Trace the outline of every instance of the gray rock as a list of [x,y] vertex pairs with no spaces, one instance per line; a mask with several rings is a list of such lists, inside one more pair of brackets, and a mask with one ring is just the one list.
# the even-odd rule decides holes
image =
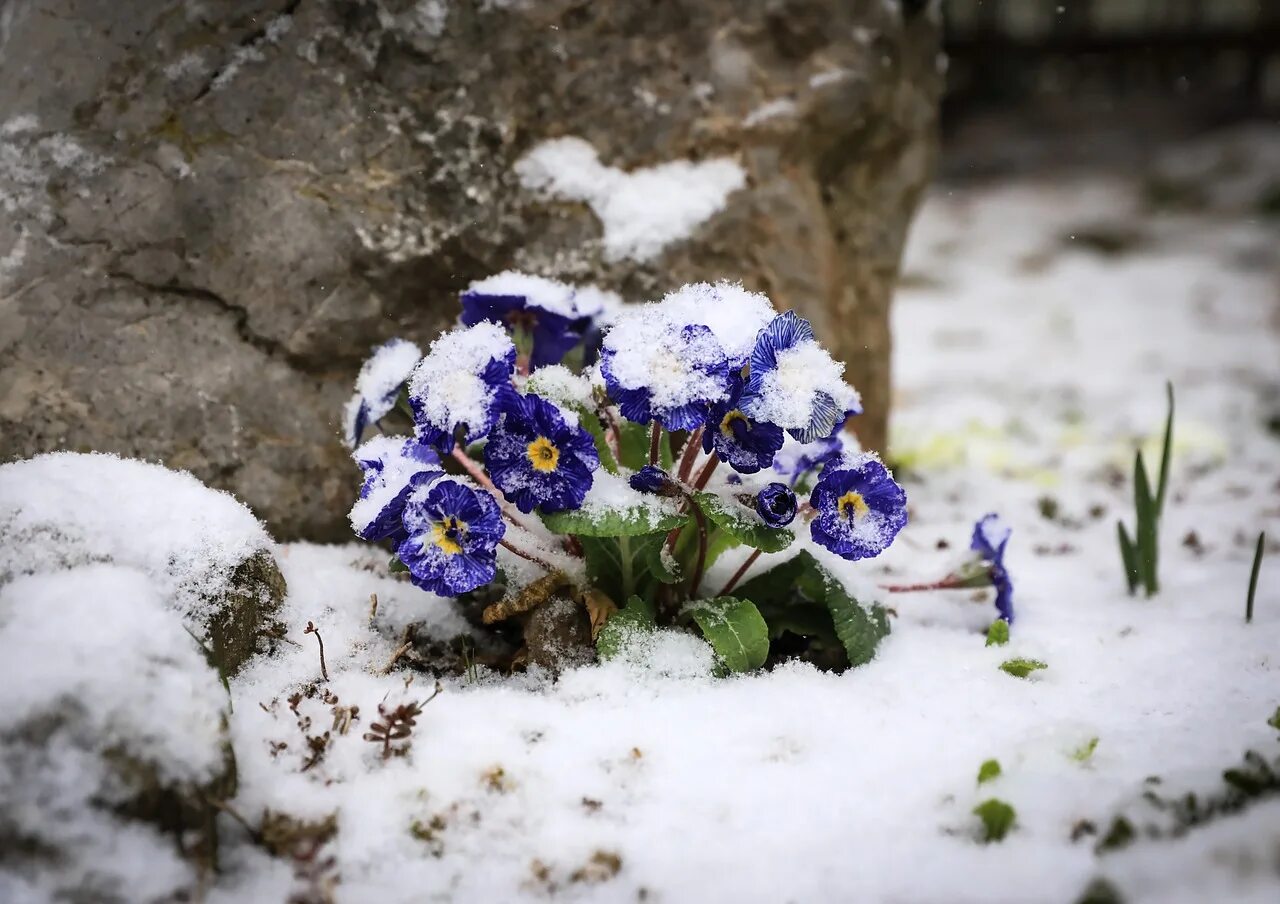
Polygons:
[[[869,410],[858,426],[865,444],[881,447],[888,399],[888,302],[905,230],[929,173],[939,92],[937,4],[830,0],[693,0],[656,4],[578,2],[484,3],[437,0],[242,0],[209,5],[163,0],[9,0],[0,23],[0,459],[57,448],[106,450],[161,460],[247,499],[281,537],[340,538],[358,480],[337,435],[341,406],[367,349],[394,334],[425,342],[456,315],[456,293],[470,281],[510,267],[614,289],[630,300],[648,299],[692,279],[736,278],[805,314],[848,364]],[[642,260],[605,254],[601,223],[588,206],[524,188],[514,165],[542,140],[578,136],[609,166],[628,171],[675,161],[730,157],[744,169],[748,183],[682,241]]]

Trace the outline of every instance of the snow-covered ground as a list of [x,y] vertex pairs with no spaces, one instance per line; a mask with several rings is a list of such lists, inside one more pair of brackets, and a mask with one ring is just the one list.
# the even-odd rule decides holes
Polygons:
[[[279,555],[291,592],[281,616],[293,642],[277,658],[253,662],[232,682],[234,743],[241,785],[229,808],[256,826],[266,810],[335,825],[319,854],[296,865],[266,857],[227,818],[222,855],[227,868],[210,901],[271,901],[331,891],[339,901],[713,901],[1072,902],[1095,877],[1107,877],[1127,901],[1275,901],[1280,894],[1280,796],[1200,827],[1178,840],[1140,840],[1117,853],[1094,854],[1097,837],[1121,811],[1147,820],[1139,800],[1155,775],[1163,794],[1214,793],[1247,749],[1280,754],[1280,735],[1266,723],[1280,702],[1280,548],[1272,540],[1251,625],[1242,617],[1253,541],[1261,528],[1280,540],[1280,438],[1266,424],[1280,413],[1280,229],[1251,213],[1236,169],[1216,169],[1221,142],[1170,162],[1215,186],[1208,208],[1191,214],[1143,209],[1137,179],[1076,178],[935,191],[914,230],[896,310],[894,453],[911,500],[912,521],[891,551],[862,570],[865,577],[895,580],[940,577],[967,546],[974,519],[997,510],[1014,529],[1008,556],[1018,612],[1009,647],[983,646],[992,605],[970,593],[896,595],[893,631],[872,663],[839,676],[792,664],[761,675],[713,680],[706,646],[690,637],[651,652],[658,669],[621,661],[573,670],[554,682],[541,676],[450,678],[416,719],[403,756],[381,757],[382,744],[363,740],[379,710],[431,696],[431,678],[383,670],[409,621],[448,636],[462,624],[444,603],[385,575],[385,556],[365,548],[292,545]],[[1162,535],[1161,594],[1150,601],[1125,594],[1114,521],[1132,522],[1130,463],[1136,441],[1155,438],[1163,422],[1165,378],[1177,387],[1176,453]],[[1016,808],[1017,825],[1002,843],[981,844],[973,806],[992,796]],[[309,620],[320,629],[331,680],[291,704],[320,675],[316,639],[301,632]],[[1018,680],[997,667],[1012,655],[1041,659],[1049,667]],[[996,757],[1003,775],[978,787],[979,764]],[[1241,142],[1250,153],[1280,147],[1273,135]]]

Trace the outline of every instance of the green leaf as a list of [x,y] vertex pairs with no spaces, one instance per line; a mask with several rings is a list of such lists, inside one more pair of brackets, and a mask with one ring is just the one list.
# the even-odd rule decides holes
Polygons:
[[1135,594],[1140,581],[1140,574],[1136,549],[1123,523],[1117,520],[1118,535],[1123,565],[1130,595]]
[[1277,730],[1280,730],[1280,707],[1277,708],[1273,715],[1268,719],[1267,724]]
[[741,545],[733,536],[726,531],[717,528],[710,531],[708,542],[705,567],[709,569],[720,556],[726,551]]
[[1259,534],[1256,545],[1255,554],[1252,565],[1246,600],[1246,623],[1251,623],[1254,610],[1254,603],[1262,559],[1264,554],[1266,536],[1265,531]]
[[592,437],[599,458],[604,469],[609,472],[614,474],[618,473],[618,467],[607,441],[604,428],[599,418],[594,412],[581,409],[574,409],[578,415],[580,424]]
[[1168,408],[1162,449],[1161,464],[1155,501],[1155,514],[1157,518],[1162,515],[1168,480],[1171,455],[1173,425],[1175,408],[1174,403],[1174,393],[1171,381],[1166,381],[1166,389]]
[[664,555],[666,534],[662,534],[660,543],[644,543],[643,550],[644,562],[652,578],[663,584],[672,584],[677,583],[682,579],[681,570],[678,562],[673,557],[669,558]]
[[991,646],[995,645],[999,646],[1006,645],[1009,640],[1009,627],[1007,622],[1003,619],[996,619],[990,625],[987,633],[985,646]]
[[981,785],[996,778],[1002,774],[1002,769],[997,759],[990,759],[981,763],[977,776],[977,784]]
[[615,537],[596,537],[580,534],[578,538],[583,548],[588,583],[615,600],[626,599],[638,595],[648,598],[656,588],[659,577],[653,573],[649,563],[655,559],[666,535],[664,531],[646,535],[622,535]]
[[983,832],[982,839],[984,843],[998,842],[1003,840],[1016,823],[1016,812],[1012,806],[1007,803],[995,798],[984,801],[973,809],[973,813],[979,817],[983,826]]
[[1091,738],[1086,742],[1078,747],[1070,753],[1071,760],[1081,763],[1086,763],[1091,759],[1099,743],[1099,738],[1095,736]]
[[690,602],[686,609],[724,664],[733,672],[746,672],[760,667],[766,661],[769,650],[768,626],[755,605],[748,600],[731,597],[720,597]]
[[1005,661],[998,667],[1008,674],[1020,678],[1025,678],[1033,671],[1048,668],[1047,664],[1039,660],[1020,658],[1014,658]]
[[1152,495],[1143,457],[1140,450],[1135,457],[1135,504],[1137,511],[1137,533],[1136,542],[1141,581],[1145,588],[1148,598],[1158,591],[1157,569],[1158,523],[1159,516]]
[[695,493],[695,500],[708,519],[739,542],[769,553],[779,552],[791,545],[795,538],[794,533],[786,529],[777,529],[769,527],[754,513],[713,493]]
[[856,667],[872,660],[880,641],[890,633],[887,617],[882,607],[874,606],[869,610],[848,594],[843,587],[835,578],[827,576],[825,603],[832,616],[837,636],[844,647],[851,666]]
[[599,657],[603,660],[613,659],[630,643],[639,635],[643,636],[656,630],[656,622],[653,607],[637,596],[632,596],[624,607],[609,617],[596,639],[596,646]]
[[667,532],[683,524],[687,519],[687,515],[674,514],[645,505],[638,505],[623,509],[614,509],[605,511],[581,509],[542,515],[543,524],[550,530],[559,534],[572,534],[582,537],[611,537],[643,535],[660,531]]
[[770,623],[796,606],[816,604],[826,609],[832,620],[832,626],[851,666],[863,664],[873,657],[880,641],[891,632],[884,608],[874,605],[868,609],[848,595],[839,581],[832,577],[808,551],[802,550],[799,554],[740,585],[737,592],[747,598],[763,601]]
[[388,562],[388,567],[391,574],[406,573],[410,570],[396,555],[393,555]]
[[619,451],[622,465],[632,470],[638,470],[648,464],[648,456],[650,441],[650,426],[624,420],[618,422],[619,444]]

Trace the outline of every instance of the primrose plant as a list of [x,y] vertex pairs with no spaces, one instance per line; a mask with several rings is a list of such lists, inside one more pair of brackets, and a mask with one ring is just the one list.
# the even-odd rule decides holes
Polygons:
[[[360,373],[344,424],[365,479],[350,518],[359,537],[392,545],[394,566],[424,591],[494,601],[484,612],[485,623],[521,616],[557,598],[576,602],[603,658],[661,630],[699,630],[728,671],[759,668],[770,657],[795,653],[837,668],[867,661],[889,628],[882,608],[856,600],[821,560],[869,560],[887,548],[907,522],[906,495],[879,459],[846,443],[843,425],[862,408],[840,365],[819,345],[808,322],[790,311],[779,315],[765,296],[728,283],[687,285],[656,303],[624,306],[603,292],[510,272],[475,283],[462,294],[461,324],[437,338],[425,354],[411,342],[395,339],[375,351]],[[1004,535],[984,532],[985,576],[1002,561]],[[740,565],[712,583],[707,574],[717,560],[741,546]],[[413,436],[363,435],[396,419],[412,423]]]

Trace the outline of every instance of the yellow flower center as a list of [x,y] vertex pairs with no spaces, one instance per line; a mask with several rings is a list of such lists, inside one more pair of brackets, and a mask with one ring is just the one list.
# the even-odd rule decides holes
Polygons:
[[869,507],[860,493],[851,490],[838,499],[838,509],[842,516],[850,517],[856,520],[863,518],[869,513]]
[[749,420],[742,411],[735,409],[730,411],[723,417],[720,425],[720,429],[723,435],[731,439],[735,436],[733,428],[735,422],[741,421],[745,427],[749,427]]
[[466,524],[461,522],[456,517],[450,516],[433,525],[433,543],[444,552],[451,555],[461,553],[462,547],[459,541],[466,528]]
[[557,467],[560,454],[556,446],[548,438],[539,436],[527,446],[527,455],[534,469],[541,472],[553,472]]

